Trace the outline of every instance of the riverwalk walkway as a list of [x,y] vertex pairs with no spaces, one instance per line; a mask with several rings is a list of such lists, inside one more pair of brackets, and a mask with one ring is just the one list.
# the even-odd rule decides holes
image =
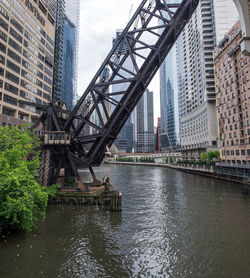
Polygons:
[[148,162],[134,162],[114,161],[106,161],[103,163],[108,164],[131,165],[138,166],[148,166],[169,168],[194,174],[199,175],[201,175],[224,180],[240,183],[242,183],[242,178],[231,174],[229,173],[222,173],[218,171],[217,171],[216,167],[212,166],[202,165],[204,166],[198,165],[183,165],[171,164],[159,162],[152,163]]

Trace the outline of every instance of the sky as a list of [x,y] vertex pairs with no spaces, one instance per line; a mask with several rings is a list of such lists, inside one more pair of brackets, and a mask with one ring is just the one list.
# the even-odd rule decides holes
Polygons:
[[[115,37],[116,29],[123,29],[141,2],[141,0],[128,0],[124,1],[114,0],[107,0],[103,1],[97,0],[93,0],[89,1],[85,0],[80,0],[81,4],[80,19],[79,48],[78,75],[78,95],[82,95],[111,49],[112,45],[112,39]],[[160,105],[159,82],[159,74],[156,74],[148,88],[154,92],[154,124],[157,125],[157,117],[160,117]]]

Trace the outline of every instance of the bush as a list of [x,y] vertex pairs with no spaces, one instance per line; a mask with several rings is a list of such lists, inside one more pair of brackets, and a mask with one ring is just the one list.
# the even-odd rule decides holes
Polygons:
[[139,162],[150,163],[155,163],[155,159],[154,158],[146,157],[141,157],[140,159],[139,157]]
[[210,151],[203,153],[200,155],[200,159],[203,163],[212,165],[213,164],[213,160],[218,158],[220,154],[220,152],[218,151]]
[[125,162],[134,162],[134,159],[133,158],[123,157],[119,157],[121,158],[116,158],[116,161]]
[[56,190],[55,186],[50,188],[42,187],[35,181],[35,176],[40,165],[38,149],[40,145],[39,139],[28,130],[24,128],[21,130],[15,127],[11,130],[7,127],[1,127],[0,130],[0,234],[6,231],[15,230],[24,230],[29,231],[34,227],[36,222],[40,216],[44,217],[48,199],[48,195],[53,196]]

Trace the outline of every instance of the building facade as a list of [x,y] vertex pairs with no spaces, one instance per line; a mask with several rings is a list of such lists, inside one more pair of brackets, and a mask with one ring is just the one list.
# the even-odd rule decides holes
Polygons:
[[80,4],[79,0],[72,1],[68,0],[58,0],[57,25],[56,39],[55,64],[54,73],[53,96],[53,100],[60,101],[66,103],[68,109],[73,110],[73,104],[75,101],[77,90],[77,77],[78,55],[79,33]]
[[[160,100],[161,122],[161,144],[162,150],[171,150],[176,149],[177,145],[178,137],[179,124],[178,107],[178,93],[177,86],[176,63],[176,44],[174,44],[160,68]],[[170,0],[166,0],[166,3],[177,3],[181,1]],[[165,14],[166,18],[169,15]]]
[[161,132],[161,118],[159,117],[158,116],[157,123],[155,138],[155,150],[156,152],[160,152],[161,150],[160,138]]
[[240,51],[240,44],[242,37],[241,27],[239,22],[237,22],[218,45],[214,51],[215,57],[216,84],[217,102],[217,106],[219,129],[220,149],[222,162],[237,164],[250,164],[250,56],[244,56]]
[[217,147],[216,109],[215,101],[216,99],[214,77],[213,52],[216,42],[215,29],[213,1],[201,0],[191,19],[184,29],[177,42],[178,85],[179,116],[180,118],[180,140],[182,155],[189,157],[198,158],[200,153],[212,148]]
[[[175,49],[175,45],[171,50],[166,58],[163,63],[160,69],[160,97],[161,119],[161,133],[162,143],[161,141],[162,150],[172,149],[176,149],[177,145],[177,140],[176,129],[178,118],[177,108],[175,104],[175,101],[177,90],[174,83],[174,79],[176,75],[174,75],[174,69]],[[163,140],[166,136],[169,140]]]
[[62,54],[63,58],[62,61],[61,96],[61,100],[67,104],[68,109],[73,110],[73,102],[75,102],[77,91],[78,56],[79,36],[79,30],[80,8],[80,0],[71,1],[67,0],[65,2],[64,28],[63,43],[63,50]]
[[217,132],[216,101],[213,56],[213,50],[216,45],[216,40],[222,38],[225,31],[231,27],[238,16],[237,12],[232,16],[231,8],[235,11],[235,6],[232,0],[220,1],[222,0],[201,0],[191,19],[184,29],[177,42],[177,64],[178,86],[178,99],[180,142],[182,155],[189,157],[198,158],[200,153],[217,147],[218,136]]
[[154,132],[154,120],[153,99],[153,92],[147,89],[144,93],[143,96],[138,103],[137,106],[136,112],[137,116],[137,152],[140,153],[146,153],[153,152],[155,151]]
[[214,11],[215,21],[216,39],[217,43],[219,43],[235,23],[238,21],[239,17],[238,11],[233,1],[234,0],[214,0]]
[[36,121],[41,112],[35,108],[18,102],[20,100],[34,102],[39,104],[43,104],[51,101],[52,93],[54,47],[56,4],[56,0],[52,1],[38,1],[0,0],[0,85],[1,89],[0,96],[0,125],[7,125],[11,128],[13,124],[19,126],[24,123]]
[[[123,127],[120,132],[117,139],[114,144],[117,148],[119,152],[124,153],[130,152],[134,149],[135,141],[135,113],[134,110],[131,114]],[[125,60],[125,61],[123,66],[127,69],[128,69],[132,72],[134,72],[134,68],[133,63],[130,57]],[[112,86],[112,93],[117,93],[115,92],[123,91],[127,89],[126,85],[124,85],[116,84]],[[126,50],[126,44],[124,43],[125,44],[121,44],[120,49],[118,49],[119,53],[117,53],[119,57],[117,58],[121,60],[123,57],[123,51]],[[113,45],[115,44],[120,35],[122,31],[123,30],[117,30],[116,32],[116,36],[113,40]],[[125,77],[129,78],[130,74],[124,70],[120,70],[120,74],[121,74]],[[121,96],[114,96],[114,100],[119,101],[121,97]],[[111,110],[115,109],[114,105]],[[119,78],[121,77],[116,77]]]

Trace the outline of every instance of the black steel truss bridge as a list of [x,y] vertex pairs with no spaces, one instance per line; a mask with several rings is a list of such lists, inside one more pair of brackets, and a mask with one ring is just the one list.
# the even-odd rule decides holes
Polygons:
[[44,185],[49,185],[57,182],[61,169],[64,169],[64,176],[75,176],[80,190],[84,190],[84,183],[81,179],[78,170],[80,168],[89,168],[93,178],[93,184],[100,183],[96,178],[92,168],[100,165],[108,148],[113,144],[126,121],[142,96],[145,90],[156,73],[198,5],[199,0],[184,0],[179,4],[166,4],[164,0],[143,0],[123,31],[119,35],[118,39],[97,72],[75,107],[72,111],[68,111],[63,103],[51,102],[47,106],[21,101],[25,105],[32,105],[43,111],[40,118],[31,128],[36,128],[40,125],[43,131],[42,142],[42,162],[40,174],[40,182]]

